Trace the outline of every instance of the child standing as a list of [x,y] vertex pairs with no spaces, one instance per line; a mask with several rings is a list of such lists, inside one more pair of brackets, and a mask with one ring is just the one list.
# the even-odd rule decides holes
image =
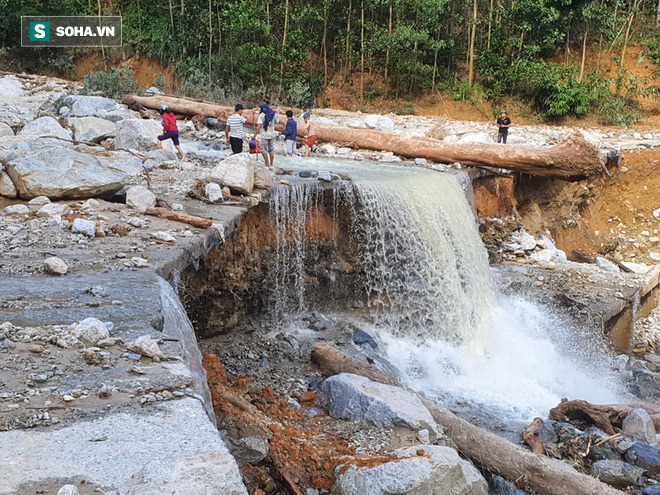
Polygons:
[[306,138],[306,156],[309,157],[311,153],[311,148],[315,143],[317,139],[317,136],[314,124],[311,120],[311,117],[309,113],[305,113],[303,116],[305,122],[304,127]]
[[293,117],[293,113],[291,110],[287,110],[286,113],[287,118],[286,129],[282,134],[285,138],[286,152],[287,156],[293,156],[296,150],[297,132],[297,123]]

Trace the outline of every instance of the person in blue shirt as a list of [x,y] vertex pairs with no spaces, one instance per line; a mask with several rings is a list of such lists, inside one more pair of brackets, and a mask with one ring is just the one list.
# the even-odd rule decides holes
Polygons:
[[297,124],[293,116],[293,112],[291,110],[287,110],[286,113],[287,119],[286,128],[283,134],[285,138],[286,152],[287,156],[293,156],[296,150],[297,132]]

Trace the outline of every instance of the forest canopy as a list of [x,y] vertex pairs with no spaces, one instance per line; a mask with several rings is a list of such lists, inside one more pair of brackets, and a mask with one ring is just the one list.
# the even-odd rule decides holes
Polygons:
[[[635,119],[635,100],[645,92],[657,93],[657,83],[649,80],[642,81],[624,70],[631,43],[644,46],[646,56],[660,63],[660,1],[650,0],[185,0],[20,0],[0,0],[6,18],[0,27],[0,43],[5,53],[20,53],[20,17],[26,15],[123,15],[123,53],[139,53],[175,67],[183,92],[195,96],[211,96],[219,100],[238,95],[253,100],[266,93],[294,105],[311,106],[324,89],[340,81],[351,83],[358,93],[360,103],[377,95],[398,98],[440,89],[459,98],[470,98],[476,91],[493,100],[509,95],[523,98],[548,119],[569,115],[580,116],[594,109],[617,119]],[[609,78],[587,61],[590,46],[606,52],[620,66],[616,75]],[[77,53],[71,50],[39,49],[37,56],[63,71],[72,66]],[[578,64],[567,64],[556,58],[560,52],[578,54]],[[384,84],[375,89],[368,83],[376,74]]]

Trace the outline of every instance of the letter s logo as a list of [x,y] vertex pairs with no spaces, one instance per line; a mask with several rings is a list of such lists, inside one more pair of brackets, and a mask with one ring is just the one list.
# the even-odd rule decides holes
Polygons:
[[45,26],[42,24],[36,24],[34,27],[34,33],[35,31],[34,37],[38,39],[44,39],[46,35],[45,30]]

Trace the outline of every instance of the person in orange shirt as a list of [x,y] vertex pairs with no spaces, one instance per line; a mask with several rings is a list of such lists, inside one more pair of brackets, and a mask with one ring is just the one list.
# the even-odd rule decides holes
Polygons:
[[163,126],[163,134],[158,136],[158,149],[162,149],[162,140],[171,139],[175,147],[179,153],[182,161],[187,161],[185,154],[180,146],[179,133],[175,116],[167,104],[163,104],[159,112],[163,118],[162,124]]

